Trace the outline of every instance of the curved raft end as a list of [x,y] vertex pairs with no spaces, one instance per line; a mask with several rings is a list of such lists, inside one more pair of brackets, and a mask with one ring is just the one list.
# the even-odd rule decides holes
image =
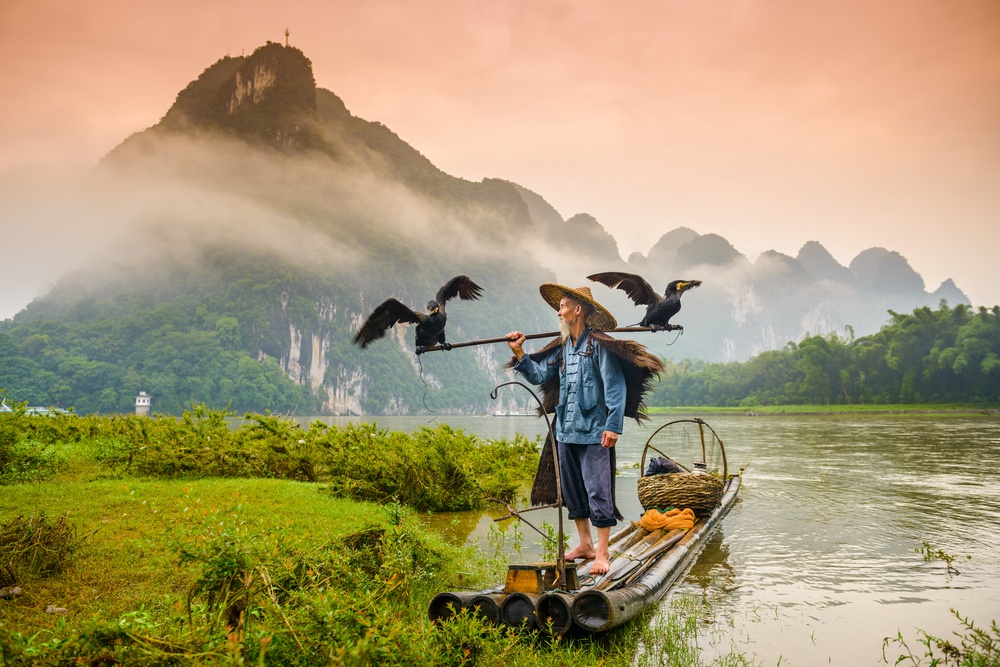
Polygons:
[[499,625],[501,621],[501,605],[504,601],[506,594],[490,593],[477,595],[467,602],[467,608],[472,612],[487,622],[494,625]]
[[539,629],[543,632],[555,637],[562,637],[573,627],[573,618],[572,614],[573,598],[559,590],[545,594],[538,602],[536,618]]
[[602,632],[621,625],[640,613],[649,606],[648,587],[642,585],[613,591],[591,590],[583,593],[574,601],[572,612],[576,623],[590,632]]
[[573,603],[572,610],[575,621],[584,628],[592,632],[597,632],[603,630],[613,616],[613,604],[603,591],[588,591],[581,594]]
[[524,631],[531,630],[537,627],[536,618],[536,612],[541,595],[521,592],[516,592],[507,596],[501,605],[500,616],[503,623],[510,627]]
[[428,618],[433,622],[447,620],[456,614],[477,596],[481,594],[477,592],[443,592],[434,596],[428,607]]

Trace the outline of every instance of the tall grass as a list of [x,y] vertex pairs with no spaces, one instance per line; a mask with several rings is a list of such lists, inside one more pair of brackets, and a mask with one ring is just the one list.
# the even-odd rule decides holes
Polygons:
[[107,417],[60,415],[39,418],[17,411],[0,415],[0,485],[51,479],[67,463],[58,457],[59,450],[73,444],[71,455],[79,459],[84,451],[102,475],[186,479],[209,477],[271,478],[325,483],[327,491],[338,497],[383,503],[398,501],[420,511],[451,511],[481,509],[490,497],[512,501],[524,479],[531,477],[538,462],[538,442],[518,436],[512,440],[484,440],[445,425],[421,429],[413,434],[393,432],[365,422],[340,428],[316,422],[304,430],[295,421],[273,415],[247,414],[239,427],[230,428],[230,412],[195,406],[178,418],[128,415]]

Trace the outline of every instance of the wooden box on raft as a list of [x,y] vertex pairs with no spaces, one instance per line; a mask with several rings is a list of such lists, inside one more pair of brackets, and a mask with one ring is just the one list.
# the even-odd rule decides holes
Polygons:
[[[509,566],[504,592],[509,594],[516,592],[538,594],[543,594],[554,587],[558,575],[556,562],[542,563],[514,564]],[[568,590],[575,590],[579,587],[576,562],[567,562],[565,566]]]

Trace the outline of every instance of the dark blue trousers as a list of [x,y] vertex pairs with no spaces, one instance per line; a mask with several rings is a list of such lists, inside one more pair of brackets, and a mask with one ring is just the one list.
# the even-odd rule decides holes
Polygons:
[[610,527],[618,524],[615,516],[613,495],[614,473],[610,449],[605,448],[598,444],[584,445],[558,442],[560,478],[564,503],[568,509],[568,519],[589,518],[593,527]]

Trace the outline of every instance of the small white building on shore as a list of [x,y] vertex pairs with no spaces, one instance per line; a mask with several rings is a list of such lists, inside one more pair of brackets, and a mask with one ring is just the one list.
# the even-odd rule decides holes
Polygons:
[[144,391],[140,391],[139,395],[135,398],[135,413],[138,415],[148,416],[151,409],[151,396]]

